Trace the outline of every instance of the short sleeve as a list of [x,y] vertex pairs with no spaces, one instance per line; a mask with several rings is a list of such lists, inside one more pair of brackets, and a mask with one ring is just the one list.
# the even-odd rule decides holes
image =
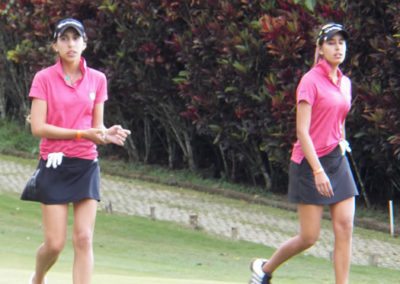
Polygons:
[[95,104],[101,103],[105,102],[108,98],[107,85],[107,81],[106,77],[104,73],[98,72],[97,75],[97,82],[96,95]]
[[45,81],[45,77],[43,73],[44,72],[38,72],[34,77],[32,83],[29,94],[29,98],[34,99],[32,98],[44,99],[42,100],[47,100],[47,90]]
[[341,90],[342,94],[344,94],[348,103],[351,103],[352,96],[352,92],[351,81],[348,77],[344,76],[343,75],[341,82]]
[[311,105],[313,105],[317,95],[317,90],[315,84],[316,83],[311,80],[310,76],[305,75],[301,80],[297,88],[296,95],[296,100],[297,104],[301,102],[301,101],[305,101]]

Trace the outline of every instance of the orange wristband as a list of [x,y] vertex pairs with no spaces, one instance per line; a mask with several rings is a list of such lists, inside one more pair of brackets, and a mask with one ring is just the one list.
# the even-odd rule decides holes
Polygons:
[[76,134],[75,139],[78,140],[82,138],[82,131],[81,130],[77,130]]
[[322,167],[318,168],[317,170],[313,171],[313,175],[315,176],[325,171],[324,170]]

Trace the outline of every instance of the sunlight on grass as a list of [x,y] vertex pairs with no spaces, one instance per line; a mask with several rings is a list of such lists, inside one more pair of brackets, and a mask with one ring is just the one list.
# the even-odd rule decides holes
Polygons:
[[[247,283],[249,275],[248,264],[252,258],[270,255],[272,250],[264,246],[242,241],[235,241],[211,236],[201,231],[197,231],[172,223],[122,215],[111,215],[99,211],[94,242],[96,265],[93,283],[100,284],[118,281],[118,284],[132,283],[189,284]],[[26,283],[26,280],[33,268],[35,251],[41,240],[40,210],[38,204],[20,201],[16,195],[0,193],[0,244],[7,244],[0,247],[0,268],[0,283]],[[334,283],[331,262],[313,257],[301,255],[282,266],[274,275],[274,283],[295,283],[299,284],[310,283]],[[398,279],[398,271],[373,267],[353,266],[351,283],[369,284],[384,283],[395,283]],[[71,283],[70,279],[72,258],[71,238],[69,233],[68,244],[48,277],[60,284]]]

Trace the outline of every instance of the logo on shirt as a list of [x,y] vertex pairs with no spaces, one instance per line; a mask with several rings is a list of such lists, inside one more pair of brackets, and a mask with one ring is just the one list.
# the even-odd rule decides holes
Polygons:
[[89,98],[93,101],[94,101],[96,96],[95,92],[90,92],[89,94]]

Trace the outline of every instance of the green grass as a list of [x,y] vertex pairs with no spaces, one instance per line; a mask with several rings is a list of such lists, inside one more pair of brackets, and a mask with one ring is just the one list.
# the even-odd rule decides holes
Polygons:
[[[100,211],[97,221],[94,245],[96,259],[95,284],[110,283],[105,280],[116,281],[120,284],[129,283],[199,283],[210,284],[220,280],[226,283],[246,283],[249,275],[248,264],[253,257],[268,256],[273,250],[264,246],[247,242],[229,240],[211,236],[201,231],[197,231],[172,223],[122,215],[111,215]],[[0,193],[0,267],[1,283],[24,283],[33,269],[35,251],[41,240],[41,227],[40,208],[38,204],[20,201],[16,195]],[[322,259],[301,255],[284,264],[274,275],[274,284],[285,283],[333,283],[333,274],[330,262]],[[352,266],[351,283],[375,284],[380,283],[396,283],[400,271],[364,266]],[[49,276],[56,283],[70,283],[70,272],[73,255],[69,237],[69,241],[58,262],[52,270]]]
[[[253,187],[246,185],[235,184],[222,179],[218,179],[204,178],[201,174],[192,172],[186,169],[175,170],[171,170],[165,167],[156,165],[148,165],[141,163],[127,163],[120,160],[108,160],[102,159],[102,166],[105,170],[111,173],[117,173],[121,175],[127,176],[133,173],[137,176],[141,175],[156,179],[162,182],[171,184],[176,183],[184,183],[198,185],[206,187],[228,188],[239,192],[254,193],[260,193],[260,188]],[[15,155],[20,155],[24,157],[36,157],[39,150],[39,139],[32,136],[28,124],[22,125],[17,122],[8,120],[0,119],[0,153]],[[99,147],[100,154],[102,151],[102,147]]]
[[[132,283],[164,284],[193,283],[211,284],[221,280],[227,283],[246,283],[249,275],[248,268],[249,260],[257,256],[265,257],[272,253],[272,249],[259,245],[246,242],[226,240],[210,236],[200,231],[194,231],[175,224],[134,217],[111,215],[100,212],[97,224],[95,238],[96,269],[93,283],[98,284],[109,283],[113,281],[119,284]],[[0,193],[0,283],[26,283],[34,265],[34,253],[41,240],[40,210],[38,204],[22,202],[14,195]],[[223,180],[210,180],[184,170],[173,171],[157,166],[127,163],[102,159],[102,170],[107,173],[117,173],[122,176],[149,177],[153,177],[155,181],[165,184],[190,184],[243,192],[255,192],[259,190],[229,183]],[[330,262],[309,256],[299,256],[282,266],[274,275],[274,284],[285,283],[333,283],[333,274]],[[22,156],[33,157],[37,155],[38,140],[32,137],[27,127],[23,128],[12,122],[0,121],[0,153],[26,153]],[[391,270],[372,267],[352,266],[351,283],[398,283],[398,272]],[[54,283],[71,284],[70,273],[73,255],[70,241],[50,275],[50,280],[57,279]],[[357,215],[377,220],[385,220],[386,214],[382,209],[374,210],[357,209]],[[398,245],[398,239],[391,239],[385,234],[356,228],[356,232],[374,239],[394,242]],[[258,205],[253,205],[265,214],[285,214],[295,218],[295,213]],[[6,156],[7,159],[35,165],[36,161]],[[278,201],[283,198],[268,193],[267,197]],[[220,202],[236,202],[224,199]]]
[[30,155],[37,155],[38,151],[38,147],[39,139],[32,136],[29,129],[29,125],[21,125],[16,122],[5,120],[0,120],[0,152],[9,152],[20,151],[25,152]]
[[[204,178],[201,174],[191,172],[187,169],[173,170],[157,165],[148,165],[138,162],[132,163],[128,163],[121,160],[108,160],[102,157],[101,162],[102,171],[109,174],[155,182],[162,184],[166,184],[179,186],[187,188],[196,188],[202,190],[215,189],[224,191],[224,194],[232,192],[237,192],[260,196],[272,203],[276,202],[277,206],[282,206],[286,209],[286,196],[273,194],[269,192],[264,191],[260,188],[233,183],[223,179],[218,179]],[[39,139],[32,136],[28,125],[21,125],[17,122],[6,120],[0,120],[0,153],[25,157],[36,158],[38,154],[38,147]],[[360,220],[365,218],[369,223],[382,224],[387,223],[388,216],[387,212],[387,208],[381,208],[377,207],[366,209],[363,205],[362,197],[357,199],[361,205],[357,207],[356,218]],[[395,215],[400,217],[400,207],[395,207]],[[380,226],[372,226],[377,228]],[[100,153],[102,149],[100,146]]]

